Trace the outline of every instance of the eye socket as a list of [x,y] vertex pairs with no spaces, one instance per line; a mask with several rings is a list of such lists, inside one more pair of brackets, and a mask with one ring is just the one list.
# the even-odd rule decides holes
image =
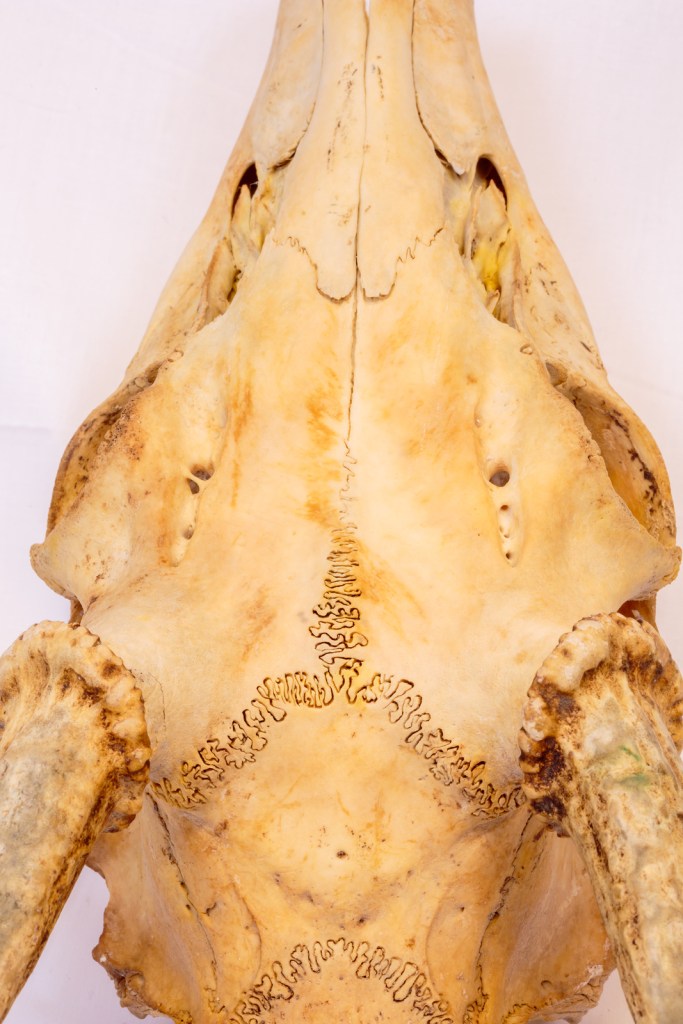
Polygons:
[[510,473],[504,469],[499,469],[493,473],[489,479],[489,481],[493,486],[500,487],[504,487],[510,481]]

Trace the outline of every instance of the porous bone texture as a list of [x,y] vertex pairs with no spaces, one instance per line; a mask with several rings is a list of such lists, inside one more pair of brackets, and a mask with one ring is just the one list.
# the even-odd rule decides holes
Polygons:
[[113,975],[125,1003],[142,1014],[148,1006],[183,1022],[468,1022],[476,1024],[576,1019],[596,1000],[611,959],[592,891],[575,849],[532,815],[521,791],[517,738],[525,692],[558,638],[584,616],[629,606],[651,619],[654,594],[678,569],[668,484],[658,451],[644,427],[608,385],[580,300],[533,204],[499,118],[480,59],[469,0],[373,0],[369,17],[361,0],[283,0],[272,52],[259,93],[206,217],[178,265],[121,387],[81,426],[60,466],[46,542],[34,551],[34,565],[48,583],[73,599],[77,617],[134,671],[143,692],[154,759],[143,809],[127,832],[101,837],[91,861],[106,877],[112,896],[97,956]]

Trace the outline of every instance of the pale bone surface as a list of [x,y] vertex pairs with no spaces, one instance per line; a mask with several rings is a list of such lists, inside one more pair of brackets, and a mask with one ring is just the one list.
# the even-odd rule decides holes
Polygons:
[[[459,177],[443,168],[410,106],[412,70],[402,7],[375,3],[367,60],[360,10],[344,36],[359,42],[357,79],[368,66],[367,103],[348,88],[338,166],[320,167],[337,119],[333,53],[306,46],[294,66],[319,98],[311,125],[289,124],[286,105],[269,122],[291,138],[245,136],[202,235],[164,305],[123,395],[132,399],[98,454],[81,495],[69,509],[82,467],[73,459],[56,497],[66,510],[37,560],[45,575],[86,607],[84,622],[116,650],[141,678],[155,753],[153,797],[131,831],[97,851],[115,897],[103,949],[131,999],[210,1021],[297,945],[348,937],[348,960],[383,946],[400,968],[416,962],[456,1020],[528,1019],[534,1008],[586,1007],[606,953],[589,893],[570,901],[553,942],[538,922],[563,889],[561,873],[527,893],[529,857],[538,855],[537,881],[560,861],[569,893],[584,883],[569,844],[541,831],[517,803],[516,733],[528,680],[559,637],[581,616],[647,598],[674,570],[666,482],[650,439],[603,381],[580,306],[532,208],[500,128],[466,133],[482,112],[461,80],[430,91],[436,69],[462,66],[431,53],[419,6],[413,42],[420,118]],[[230,230],[220,214],[254,155],[262,183],[253,201],[243,192]],[[285,676],[295,671],[319,678],[328,708],[309,707]],[[371,976],[330,995],[339,1006],[371,1002]],[[425,186],[413,196],[398,176],[388,183],[381,165],[391,158]],[[280,1004],[297,1019],[314,971]],[[473,173],[482,154],[491,157],[508,193],[506,209],[494,175]],[[313,180],[329,202],[306,225]],[[406,1012],[378,982],[378,1012]],[[349,584],[331,632],[312,607],[334,616],[335,593]],[[131,892],[131,910],[122,902],[129,877],[145,878],[145,893]],[[100,419],[104,436],[123,403],[117,398]],[[452,749],[439,758],[430,746],[438,728]],[[241,274],[231,308],[221,317],[236,265]],[[170,948],[184,933],[191,952],[182,963]],[[348,4],[325,8],[330,20],[354,15]],[[458,108],[465,124],[441,124],[443,110]],[[170,855],[155,867],[147,852],[156,844]],[[241,713],[271,708],[255,728]],[[145,377],[170,354],[149,389]],[[349,201],[359,230],[348,236]],[[586,940],[577,952],[570,939],[580,929]],[[358,138],[369,147],[360,167]],[[401,95],[400,123],[390,103]],[[292,163],[272,171],[296,147]]]

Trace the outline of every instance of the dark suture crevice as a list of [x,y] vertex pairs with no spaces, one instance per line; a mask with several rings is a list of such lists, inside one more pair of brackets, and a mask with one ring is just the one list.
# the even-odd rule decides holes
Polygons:
[[163,849],[164,854],[176,873],[179,886],[183,894],[186,907],[191,911],[197,926],[208,946],[214,983],[213,990],[214,996],[218,991],[218,962],[212,941],[202,918],[206,915],[198,909],[190,894],[189,889],[184,877],[178,860],[170,831],[169,825],[156,800],[150,796],[150,800],[157,820],[161,828],[164,837],[165,845]]
[[507,207],[507,194],[502,177],[492,160],[486,156],[481,156],[471,171],[466,215],[456,228],[456,235],[465,265],[478,287],[480,297],[487,311],[496,319],[515,328],[514,297],[518,285],[517,276],[518,251]]
[[271,236],[276,222],[286,178],[286,169],[291,161],[291,156],[274,166],[258,168],[253,161],[246,167],[235,187],[229,221],[227,225],[224,242],[231,258],[231,275],[227,287],[223,287],[224,294],[221,311],[225,311],[233,300],[244,276],[257,260],[267,237]]
[[502,195],[507,208],[508,201],[507,192],[502,177],[493,161],[488,156],[481,156],[477,163],[475,173],[475,180],[487,184],[494,183]]
[[240,196],[243,187],[247,188],[251,197],[255,195],[258,189],[259,181],[256,165],[252,162],[247,167],[243,173],[236,187],[233,200],[232,207],[233,212]]
[[[475,960],[475,966],[478,982],[477,996],[468,1006],[465,1012],[464,1024],[481,1024],[489,997],[486,988],[487,983],[484,974],[484,968],[487,961],[487,943],[492,937],[492,930],[501,922],[514,886],[523,885],[526,877],[534,873],[544,853],[544,847],[542,843],[548,828],[537,820],[533,814],[529,814],[521,829],[510,860],[510,870],[500,885],[498,902],[490,913],[482,932]],[[524,854],[527,849],[531,852],[531,856],[525,859]]]

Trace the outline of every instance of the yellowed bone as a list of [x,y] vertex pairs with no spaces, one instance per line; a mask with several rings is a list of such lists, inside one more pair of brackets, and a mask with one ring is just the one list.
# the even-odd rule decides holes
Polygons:
[[78,430],[59,469],[45,542],[33,550],[34,567],[51,586],[74,601],[75,615],[131,668],[143,694],[153,756],[143,806],[126,832],[100,836],[89,861],[105,874],[111,897],[97,954],[133,1012],[160,1011],[185,1024],[310,1022],[519,1024],[579,1016],[595,1002],[613,962],[588,872],[574,844],[552,832],[524,799],[517,736],[529,682],[563,633],[585,616],[622,609],[653,619],[655,592],[675,576],[679,561],[667,474],[648,431],[609,386],[575,288],[536,211],[500,121],[478,53],[471,6],[466,0],[373,0],[368,21],[362,0],[284,0],[265,78],[207,216],[179,263],[122,384]]

